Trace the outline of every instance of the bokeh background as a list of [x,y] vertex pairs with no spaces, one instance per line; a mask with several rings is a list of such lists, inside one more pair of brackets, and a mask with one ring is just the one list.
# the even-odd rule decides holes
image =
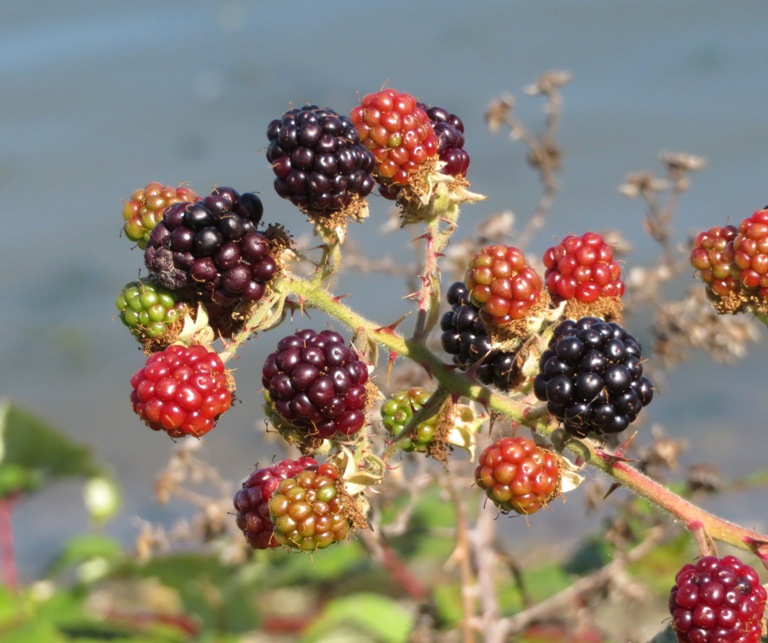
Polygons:
[[[768,203],[768,44],[763,33],[768,7],[762,0],[724,2],[700,0],[580,0],[457,2],[374,1],[357,3],[137,0],[129,2],[1,0],[0,11],[0,181],[3,211],[0,259],[0,393],[36,411],[112,466],[126,496],[120,514],[103,529],[130,544],[137,533],[136,517],[170,525],[188,509],[181,505],[157,506],[152,483],[174,445],[137,422],[128,402],[129,378],[144,362],[136,343],[115,317],[114,297],[143,270],[142,255],[120,236],[122,201],[148,182],[187,183],[200,194],[219,184],[261,192],[267,220],[283,223],[299,237],[310,232],[305,218],[271,192],[272,174],[264,158],[266,124],[290,107],[312,102],[347,113],[360,96],[388,85],[459,114],[465,122],[472,188],[489,199],[464,211],[460,234],[471,234],[473,223],[505,209],[524,220],[537,201],[538,185],[520,145],[488,132],[483,117],[490,100],[509,91],[519,98],[518,112],[533,129],[540,129],[542,100],[523,97],[521,89],[552,68],[571,71],[560,138],[565,154],[560,193],[546,229],[536,237],[531,249],[541,251],[564,234],[615,227],[636,246],[626,266],[652,261],[657,249],[642,230],[643,203],[624,198],[616,190],[627,173],[645,169],[662,172],[657,156],[661,150],[686,151],[707,157],[708,163],[682,201],[674,227],[679,241],[700,228],[741,219]],[[765,465],[765,346],[759,346],[733,368],[698,358],[676,369],[647,414],[647,420],[663,423],[668,433],[691,442],[682,463],[715,460],[727,476],[739,476]],[[239,404],[205,440],[206,457],[237,483],[273,453],[259,438],[260,359],[284,333],[282,329],[248,344],[237,366]],[[22,581],[35,577],[67,537],[89,528],[78,482],[53,487],[21,504],[14,518]],[[341,287],[352,306],[384,323],[405,311],[403,283],[387,276],[348,277]],[[519,520],[508,527],[515,540],[556,544],[575,529],[600,529],[586,518],[578,493],[530,526]],[[352,239],[375,257],[387,248],[402,261],[414,261],[410,230],[378,236],[391,204],[377,197],[371,202],[372,220],[351,229]],[[746,493],[711,502],[710,509],[754,527],[766,526],[764,495]],[[630,329],[644,339],[647,328]]]

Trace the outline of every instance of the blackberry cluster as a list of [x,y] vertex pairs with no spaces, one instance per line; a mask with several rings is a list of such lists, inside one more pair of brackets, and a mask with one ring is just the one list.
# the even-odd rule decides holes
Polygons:
[[458,177],[466,175],[470,162],[469,153],[464,148],[464,124],[460,118],[441,107],[435,106],[430,107],[423,103],[416,104],[427,113],[433,126],[434,131],[439,140],[437,151],[440,160],[446,163],[442,170],[444,174]]
[[317,462],[309,457],[302,457],[297,460],[286,459],[274,465],[256,470],[246,479],[234,497],[233,502],[236,512],[236,523],[253,549],[265,549],[277,547],[281,544],[273,536],[274,525],[269,512],[269,502],[277,488],[283,480],[294,477],[309,467],[317,466]]
[[482,383],[494,386],[501,390],[511,390],[518,383],[519,373],[515,366],[516,353],[494,349],[479,315],[479,309],[470,302],[468,287],[462,282],[454,282],[447,291],[447,301],[453,307],[443,315],[440,322],[442,332],[441,343],[444,350],[453,356],[453,362],[463,371],[475,366],[475,375]]
[[182,202],[172,205],[165,210],[162,221],[152,231],[145,253],[145,264],[155,278],[164,286],[172,290],[187,290],[210,297],[214,302],[229,306],[242,302],[255,302],[263,297],[267,284],[277,272],[278,266],[267,238],[256,230],[263,213],[263,204],[255,193],[240,194],[232,188],[223,187],[214,190],[210,195],[195,203]]
[[576,437],[585,437],[591,432],[598,434],[618,433],[626,429],[653,397],[653,387],[648,378],[644,377],[640,343],[617,324],[592,317],[583,317],[577,321],[565,320],[556,327],[547,349],[542,353],[539,364],[540,372],[534,380],[534,391],[537,398],[547,402],[548,411],[560,421],[567,432]]
[[680,643],[711,642],[746,643],[760,643],[767,595],[765,588],[760,583],[758,575],[753,568],[731,555],[721,559],[714,556],[706,556],[694,564],[686,564],[678,573],[670,593],[668,605],[675,633]]
[[267,128],[267,135],[270,142],[266,154],[275,174],[274,188],[279,196],[289,200],[308,215],[326,216],[341,211],[352,203],[355,196],[365,198],[376,184],[371,174],[374,166],[374,156],[360,141],[359,134],[349,118],[338,114],[332,110],[311,105],[287,111],[282,118],[273,120]]
[[366,413],[368,370],[353,348],[347,347],[342,336],[333,331],[326,330],[319,333],[306,328],[284,338],[277,344],[277,350],[268,356],[262,370],[262,382],[272,401],[276,414],[310,437],[331,438],[339,434],[346,436],[353,435],[364,426]]

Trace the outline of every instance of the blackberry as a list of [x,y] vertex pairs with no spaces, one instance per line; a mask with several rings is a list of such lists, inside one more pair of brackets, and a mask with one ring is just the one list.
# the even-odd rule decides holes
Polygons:
[[[414,412],[423,406],[430,399],[430,393],[421,387],[413,386],[396,392],[383,403],[380,411],[384,427],[391,436],[397,436],[412,418]],[[426,421],[415,427],[411,435],[403,438],[400,443],[404,452],[425,451],[435,438],[438,420],[438,415],[434,415]]]
[[336,542],[344,540],[352,532],[352,526],[345,510],[344,497],[337,487],[339,476],[337,469],[331,465],[325,463],[316,467],[312,466],[307,468],[294,477],[282,481],[274,492],[269,502],[270,517],[274,524],[273,535],[279,544],[304,551],[312,551],[325,548]]
[[236,524],[243,533],[250,546],[255,549],[265,549],[277,547],[281,544],[273,536],[274,525],[269,512],[269,502],[275,491],[283,480],[294,477],[311,466],[317,466],[317,462],[309,457],[302,457],[297,460],[286,459],[274,465],[256,470],[246,479],[234,497],[233,502],[236,512]]
[[358,432],[364,425],[366,416],[368,369],[353,348],[347,347],[342,336],[328,329],[319,333],[306,328],[284,338],[277,344],[277,350],[268,356],[262,370],[262,382],[270,397],[276,413],[309,437],[332,438],[338,435],[349,436]]
[[516,366],[517,353],[494,348],[481,320],[479,309],[470,302],[468,289],[463,282],[454,282],[447,291],[447,301],[453,307],[443,315],[440,321],[442,346],[445,351],[453,356],[453,361],[462,371],[474,367],[475,376],[484,384],[494,386],[503,391],[512,390],[519,382],[520,375]]
[[589,433],[604,434],[617,433],[626,429],[653,397],[653,388],[649,379],[644,377],[640,343],[618,324],[593,317],[583,317],[577,321],[569,319],[558,324],[548,345],[539,360],[540,371],[534,380],[534,393],[539,400],[546,401],[549,412],[560,421],[567,432],[576,437],[586,437]]
[[532,309],[539,308],[543,285],[541,278],[527,261],[521,250],[515,247],[495,244],[483,247],[471,260],[465,275],[465,283],[469,290],[471,302],[480,308],[483,319],[497,326],[504,326],[526,317]]
[[350,119],[359,133],[361,142],[373,153],[375,160],[374,176],[377,181],[386,191],[393,184],[401,187],[408,184],[415,173],[428,161],[437,154],[439,142],[429,117],[412,95],[388,88],[362,97],[361,104],[351,110]]
[[145,254],[145,264],[155,278],[164,286],[172,290],[189,290],[216,303],[231,306],[241,302],[256,302],[264,296],[267,284],[279,270],[266,236],[256,230],[263,213],[262,201],[255,193],[240,194],[232,188],[216,188],[209,196],[196,203],[184,202],[172,205],[165,210],[162,221],[153,229]]
[[319,108],[315,104],[288,110],[281,119],[272,120],[267,129],[267,136],[270,142],[265,155],[275,174],[274,189],[280,197],[287,199],[308,215],[325,217],[343,210],[352,204],[355,197],[365,198],[376,184],[371,174],[374,166],[374,156],[360,141],[359,134],[349,118],[327,108]]
[[441,161],[446,163],[442,170],[444,174],[458,177],[466,175],[470,162],[469,153],[464,148],[464,124],[459,117],[438,106],[429,106],[423,103],[417,103],[417,106],[424,110],[429,117],[439,141],[437,153]]
[[475,471],[475,480],[479,487],[485,490],[487,496],[504,514],[513,511],[520,514],[533,514],[559,494],[561,477],[560,464],[561,460],[553,451],[537,445],[533,440],[520,436],[499,438],[481,453]]
[[167,289],[152,279],[130,282],[121,291],[116,300],[116,307],[120,311],[119,318],[123,323],[139,341],[154,340],[161,338],[180,321],[187,307],[177,294]]
[[193,202],[201,200],[192,190],[185,186],[173,187],[164,185],[158,182],[150,182],[142,189],[136,190],[128,201],[123,205],[124,231],[129,239],[135,242],[140,249],[144,250],[148,242],[151,232],[160,220],[165,209],[172,204],[180,202]]
[[676,636],[680,643],[709,642],[760,643],[766,602],[766,590],[760,583],[758,575],[753,568],[731,555],[721,559],[714,556],[703,557],[695,564],[686,564],[677,574],[669,596],[668,606]]

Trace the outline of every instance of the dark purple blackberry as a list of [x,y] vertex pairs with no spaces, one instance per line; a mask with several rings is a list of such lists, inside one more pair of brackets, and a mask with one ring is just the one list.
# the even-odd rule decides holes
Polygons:
[[616,323],[592,317],[585,317],[577,320],[564,320],[555,328],[547,349],[542,353],[539,363],[540,371],[534,380],[534,391],[537,398],[547,402],[548,411],[560,421],[567,432],[576,437],[586,437],[589,433],[602,434],[617,433],[626,429],[653,397],[653,388],[649,379],[643,376],[641,348],[637,340]]
[[431,121],[435,132],[439,140],[438,151],[439,159],[447,164],[442,168],[442,173],[454,176],[465,176],[470,163],[469,153],[463,149],[464,143],[464,124],[460,118],[441,107],[434,106],[430,107],[423,103],[417,105],[425,110]]
[[343,337],[334,331],[326,330],[319,333],[307,328],[284,338],[277,344],[277,350],[268,356],[262,369],[262,382],[269,395],[277,414],[309,437],[331,438],[337,435],[350,436],[359,431],[365,423],[366,413],[368,369],[354,349],[346,346]]
[[164,286],[172,290],[186,290],[205,297],[216,303],[229,306],[245,301],[255,302],[262,298],[267,284],[277,272],[278,266],[266,237],[256,230],[263,214],[262,202],[255,193],[240,194],[230,187],[216,188],[209,196],[196,203],[183,202],[171,205],[164,211],[162,220],[152,231],[145,253],[145,264],[153,276]]
[[494,349],[479,316],[479,309],[470,303],[468,290],[464,282],[456,282],[447,290],[447,301],[453,307],[443,315],[440,322],[442,348],[453,357],[453,362],[462,370],[469,370],[472,366],[477,377],[485,385],[493,385],[501,390],[507,391],[515,387],[519,381],[519,372],[516,366],[516,353]]
[[267,129],[267,136],[270,142],[265,155],[276,176],[274,187],[279,196],[289,200],[309,216],[329,216],[342,210],[351,204],[355,196],[365,198],[376,184],[371,174],[374,166],[374,156],[360,141],[359,134],[349,118],[330,109],[307,105],[287,111],[281,119],[272,120]]

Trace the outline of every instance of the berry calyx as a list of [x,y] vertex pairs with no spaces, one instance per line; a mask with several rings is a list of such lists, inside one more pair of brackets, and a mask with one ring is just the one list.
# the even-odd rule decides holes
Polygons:
[[653,387],[649,379],[644,376],[640,343],[616,323],[592,317],[585,317],[576,321],[568,319],[556,325],[547,348],[541,355],[539,362],[539,373],[534,380],[534,393],[539,400],[546,401],[548,411],[561,422],[568,433],[576,437],[586,437],[589,433],[602,434],[617,433],[626,429],[637,417],[639,413],[653,398]]
[[343,337],[334,331],[326,330],[319,333],[309,328],[283,338],[278,344],[276,351],[268,355],[262,370],[262,382],[278,415],[310,438],[328,438],[353,436],[365,425],[368,399],[368,368],[353,348],[347,346]]
[[478,380],[487,385],[492,385],[503,391],[513,390],[522,379],[518,364],[518,352],[495,348],[480,318],[480,310],[470,302],[468,287],[462,282],[454,282],[447,291],[447,301],[452,306],[450,310],[444,313],[440,321],[442,349],[452,356],[452,361],[460,369],[465,371],[472,369]]
[[216,189],[201,201],[194,203],[184,202],[175,204],[165,210],[162,221],[153,230],[145,252],[145,263],[151,274],[168,289],[191,291],[201,298],[228,306],[261,300],[265,294],[267,286],[280,269],[268,237],[256,230],[263,214],[263,204],[255,193],[240,194],[232,188],[221,187]]
[[356,216],[360,203],[373,189],[375,182],[371,174],[374,167],[374,156],[360,141],[358,131],[348,117],[338,114],[332,110],[311,105],[287,111],[280,119],[273,120],[267,128],[268,146],[266,156],[275,174],[274,187],[278,195],[289,200],[311,218],[324,217],[352,208],[349,215]]
[[116,306],[120,313],[119,317],[122,322],[139,341],[159,340],[170,333],[171,329],[178,325],[187,307],[178,294],[165,288],[153,279],[148,279],[131,282],[124,287],[116,299]]
[[[734,249],[733,244],[738,232],[734,226],[715,226],[698,234],[693,244],[689,259],[691,264],[697,270],[696,274],[705,283],[707,296],[718,311],[722,313],[730,313],[738,311],[744,305],[739,296],[741,286],[737,271],[734,264]],[[742,256],[742,264],[747,265],[751,261],[745,261],[746,257]]]
[[145,249],[152,231],[162,217],[164,210],[172,204],[182,202],[195,202],[201,199],[192,190],[185,186],[174,187],[166,186],[158,182],[150,182],[142,189],[136,190],[128,201],[123,205],[124,231],[128,239],[136,243],[141,250]]
[[438,106],[430,106],[421,102],[416,105],[424,110],[432,123],[434,131],[439,141],[437,151],[439,158],[446,164],[440,171],[445,174],[456,177],[466,176],[470,162],[470,156],[464,148],[464,125],[462,120],[457,116]]
[[275,491],[283,480],[294,477],[311,466],[316,467],[317,463],[312,457],[302,457],[296,460],[287,459],[268,467],[258,469],[249,475],[235,495],[233,501],[236,512],[236,523],[253,549],[265,549],[279,547],[280,543],[273,536],[274,525],[269,512],[269,503]]
[[466,271],[465,280],[471,303],[479,308],[484,321],[496,326],[504,326],[526,317],[541,299],[543,283],[540,277],[526,260],[524,254],[518,248],[499,244],[486,246],[472,258]]
[[346,539],[352,529],[344,504],[345,499],[338,486],[339,474],[336,468],[329,464],[322,464],[316,467],[310,467],[293,477],[282,481],[274,492],[269,502],[270,517],[274,524],[273,534],[275,539],[279,544],[304,551],[312,551],[325,548],[336,542]]
[[358,131],[361,141],[375,156],[374,176],[382,186],[402,186],[408,184],[412,177],[431,159],[438,154],[439,141],[429,117],[411,94],[398,92],[392,89],[386,89],[364,96],[360,104],[351,111],[350,118]]
[[132,392],[130,398],[134,412],[154,431],[165,431],[172,439],[187,436],[200,437],[213,429],[219,417],[231,407],[232,399],[229,374],[218,354],[201,345],[186,346],[172,345],[149,356],[144,367],[137,371],[131,379]]
[[621,266],[614,260],[612,247],[606,243],[602,236],[593,232],[587,232],[580,236],[568,235],[557,245],[547,249],[542,257],[546,269],[544,280],[554,304],[566,301],[580,309],[566,311],[565,315],[577,317],[591,314],[596,316],[616,318],[620,309],[620,300],[625,290],[625,285],[621,277]]
[[676,574],[675,583],[670,592],[668,604],[674,630],[679,643],[727,642],[732,643],[758,643],[761,639],[767,593],[754,569],[734,556],[719,558],[715,556],[706,556],[694,564],[687,564]]
[[504,513],[512,511],[521,514],[533,514],[558,495],[561,477],[559,456],[525,437],[505,437],[497,440],[481,453],[475,472],[475,479],[479,487],[485,490],[487,497]]

